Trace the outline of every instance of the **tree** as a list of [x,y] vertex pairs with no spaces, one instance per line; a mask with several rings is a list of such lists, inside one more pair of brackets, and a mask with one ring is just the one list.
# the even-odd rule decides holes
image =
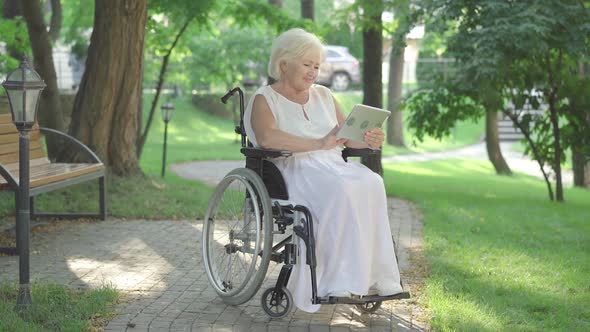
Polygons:
[[[363,4],[363,49],[364,53],[363,66],[363,104],[381,108],[383,97],[382,92],[383,88],[382,77],[382,58],[383,38],[382,33],[383,29],[381,16],[383,11],[383,7],[380,0],[365,0]],[[362,163],[378,174],[383,175],[383,170],[381,160],[381,151],[379,150],[376,154],[360,158]]]
[[[567,84],[573,80],[580,84],[576,70],[577,59],[588,53],[590,46],[590,15],[583,3],[576,1],[524,1],[514,2],[482,1],[478,2],[437,0],[432,2],[428,12],[435,13],[441,27],[451,22],[455,25],[456,33],[449,39],[448,49],[452,51],[457,59],[459,69],[451,82],[438,81],[438,86],[430,92],[419,92],[407,103],[413,111],[412,117],[413,125],[419,131],[446,132],[457,120],[480,116],[482,109],[502,112],[524,133],[527,144],[526,153],[531,154],[538,163],[546,181],[550,200],[554,199],[551,183],[544,167],[548,165],[555,175],[556,201],[564,201],[561,173],[561,164],[564,159],[563,150],[572,144],[572,140],[562,134],[570,130],[566,120],[584,123],[580,117],[571,112],[567,106],[576,96],[565,97],[564,91]],[[575,134],[569,137],[584,137],[590,128],[586,125],[577,127]],[[534,117],[530,110],[547,110],[542,116]]]
[[0,21],[0,42],[4,43],[6,48],[7,54],[0,53],[0,72],[8,72],[15,69],[20,61],[24,52],[29,45],[26,33],[26,26],[22,22],[22,6],[20,0],[4,0],[2,4],[2,14],[3,20]]
[[389,80],[387,96],[388,98],[388,110],[392,112],[387,122],[387,133],[386,142],[391,145],[401,147],[405,147],[403,128],[403,115],[400,109],[403,89],[403,79],[404,55],[406,43],[405,39],[407,34],[413,25],[417,15],[411,15],[410,10],[410,1],[408,0],[394,2],[394,11],[395,19],[391,34],[391,44],[389,64]]
[[281,0],[268,0],[268,3],[271,5],[273,5],[277,7],[282,8],[283,4],[283,1]]
[[568,101],[567,110],[568,121],[571,125],[566,128],[564,135],[571,143],[573,176],[574,184],[577,187],[590,188],[590,155],[588,147],[590,144],[590,133],[584,131],[584,128],[590,127],[590,96],[587,91],[590,91],[590,75],[586,76],[584,68],[585,66],[583,60],[578,60],[578,76],[574,79],[568,80],[568,84],[562,91]]
[[51,14],[52,12],[50,23],[49,32],[52,42],[56,42],[59,38],[63,20],[61,2],[60,0],[50,0],[51,8]]
[[313,21],[314,19],[314,0],[301,0],[301,17],[309,19]]
[[[51,41],[43,18],[43,14],[39,0],[21,0],[23,12],[27,25],[30,42],[34,57],[34,65],[35,69],[45,82],[46,86],[40,97],[38,116],[39,125],[63,131],[65,126],[61,104],[52,52]],[[50,158],[56,156],[60,148],[52,139],[47,141]]]
[[136,151],[138,120],[137,114],[141,97],[141,74],[147,13],[147,0],[137,0],[133,1],[96,1],[94,25],[89,48],[85,71],[74,104],[70,133],[84,143],[98,155],[115,175],[128,175],[140,172]]
[[[158,0],[150,2],[150,13],[148,23],[149,31],[154,31],[148,36],[153,36],[152,42],[147,44],[146,52],[150,51],[150,45],[153,49],[153,52],[161,56],[161,64],[156,88],[156,92],[152,101],[145,128],[139,132],[137,147],[137,157],[139,160],[156,110],[171,56],[180,39],[189,26],[194,20],[204,24],[208,10],[212,7],[214,1],[182,1],[170,2]],[[166,23],[158,22],[157,18],[162,16],[166,18]],[[141,106],[138,113],[139,117],[138,122],[141,123],[142,110]],[[169,39],[173,36],[172,40]]]

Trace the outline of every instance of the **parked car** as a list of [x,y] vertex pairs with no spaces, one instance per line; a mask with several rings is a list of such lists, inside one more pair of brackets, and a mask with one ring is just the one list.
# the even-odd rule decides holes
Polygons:
[[352,83],[360,83],[360,76],[359,61],[353,56],[349,52],[347,47],[330,45],[326,45],[326,58],[320,67],[320,72],[318,77],[316,83],[329,86],[336,91],[343,91],[348,89]]

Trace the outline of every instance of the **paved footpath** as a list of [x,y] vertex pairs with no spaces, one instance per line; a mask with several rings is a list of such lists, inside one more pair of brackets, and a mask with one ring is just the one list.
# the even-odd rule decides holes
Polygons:
[[[200,241],[202,221],[152,221],[138,220],[128,221],[112,219],[103,222],[71,223],[48,232],[36,232],[31,241],[31,280],[62,284],[75,288],[92,288],[107,283],[122,291],[123,298],[116,308],[118,315],[105,326],[105,331],[420,331],[427,330],[422,309],[416,303],[420,296],[421,242],[421,216],[412,203],[396,199],[389,199],[389,209],[392,232],[398,248],[399,263],[403,279],[413,291],[413,299],[387,302],[373,315],[362,314],[352,305],[324,305],[318,313],[310,314],[295,309],[281,320],[270,320],[258,304],[261,291],[250,301],[240,306],[227,306],[219,299],[209,284],[202,262]],[[0,257],[0,280],[17,282],[18,277],[18,257]],[[281,266],[271,262],[267,277],[261,289],[269,288],[276,280]],[[211,184],[217,179],[208,179]]]

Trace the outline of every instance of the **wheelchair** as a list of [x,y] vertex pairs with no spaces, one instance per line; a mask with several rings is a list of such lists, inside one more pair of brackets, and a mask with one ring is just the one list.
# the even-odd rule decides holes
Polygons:
[[[373,295],[358,297],[350,297],[318,296],[317,291],[315,245],[312,216],[309,210],[304,206],[283,203],[289,199],[285,182],[279,170],[269,159],[290,156],[291,152],[256,148],[248,142],[244,127],[244,94],[240,88],[236,87],[220,98],[224,104],[237,92],[239,96],[239,124],[234,129],[241,137],[241,151],[246,157],[246,167],[232,170],[218,184],[209,202],[203,222],[202,239],[203,259],[208,279],[215,291],[225,304],[240,305],[250,300],[260,288],[266,275],[270,262],[283,263],[275,286],[264,290],[261,296],[261,304],[264,311],[272,318],[281,318],[289,314],[293,306],[293,297],[286,287],[294,264],[303,263],[309,265],[311,273],[312,293],[310,297],[311,304],[354,304],[362,313],[373,313],[379,309],[383,301],[410,298],[410,293],[406,289],[401,293],[390,296],[381,296]],[[370,149],[346,149],[343,150],[343,159],[353,156],[361,156],[371,153]],[[306,246],[306,258],[298,257],[297,243],[302,243]],[[280,240],[274,240],[275,234]]]

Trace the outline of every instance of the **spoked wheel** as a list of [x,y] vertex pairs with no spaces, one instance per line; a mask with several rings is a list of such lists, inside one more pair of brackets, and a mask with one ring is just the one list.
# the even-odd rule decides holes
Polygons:
[[350,84],[350,79],[348,75],[346,73],[338,72],[333,75],[331,83],[331,87],[336,91],[344,91],[348,89]]
[[284,287],[282,287],[278,292],[275,287],[271,287],[264,291],[261,297],[261,304],[263,309],[270,317],[275,318],[281,318],[287,315],[291,310],[293,306],[293,300],[292,295],[289,290]]
[[254,171],[244,168],[238,168],[227,174],[219,184],[210,200],[205,216],[203,227],[203,257],[208,278],[215,290],[225,303],[233,305],[241,304],[251,299],[261,286],[269,266],[272,243],[272,208],[268,193],[261,179]]
[[374,302],[367,302],[363,304],[357,304],[356,306],[361,312],[366,313],[373,313],[377,311],[381,306],[382,305],[382,301],[378,301]]

